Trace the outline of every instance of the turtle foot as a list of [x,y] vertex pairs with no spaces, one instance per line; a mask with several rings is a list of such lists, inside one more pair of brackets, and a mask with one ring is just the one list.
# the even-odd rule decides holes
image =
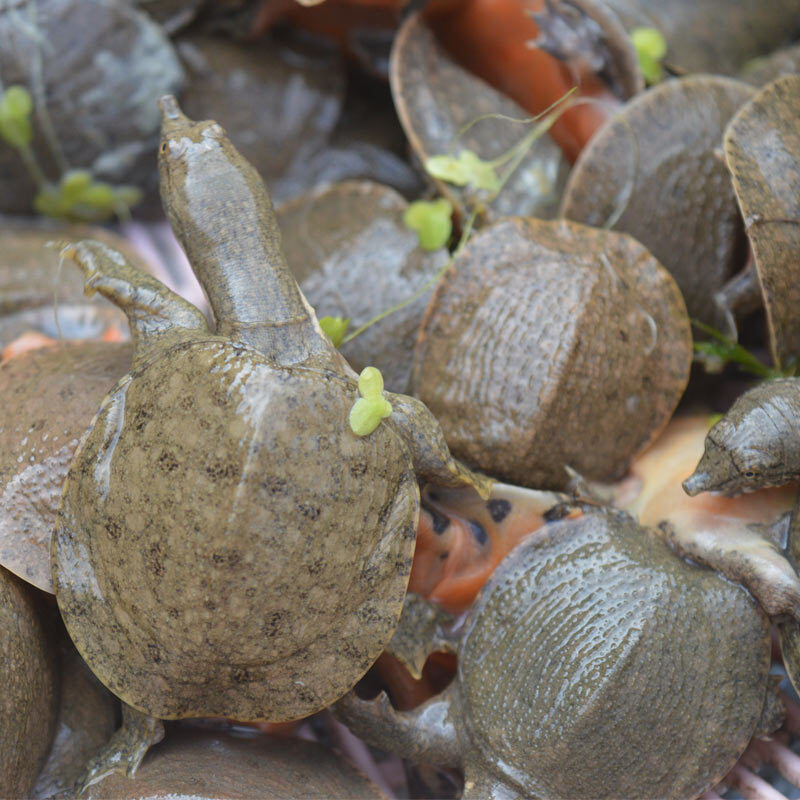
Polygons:
[[123,725],[116,731],[108,742],[89,762],[75,783],[75,795],[80,796],[90,787],[115,772],[132,778],[140,763],[151,746],[161,741],[164,737],[164,727],[160,720],[143,713],[123,703]]

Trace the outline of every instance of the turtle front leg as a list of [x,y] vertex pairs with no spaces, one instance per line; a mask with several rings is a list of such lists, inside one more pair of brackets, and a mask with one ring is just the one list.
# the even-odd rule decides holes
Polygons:
[[388,420],[405,440],[411,451],[415,473],[420,481],[429,482],[448,487],[470,486],[476,490],[485,501],[489,498],[493,483],[491,479],[473,471],[455,459],[450,452],[439,423],[424,403],[410,396],[386,392],[392,407],[392,413]]
[[735,342],[738,338],[738,332],[735,315],[743,316],[760,308],[763,303],[763,298],[757,272],[751,255],[747,265],[741,272],[734,276],[715,294],[713,299],[719,313],[723,333]]
[[146,357],[155,341],[163,342],[167,335],[183,340],[192,334],[210,335],[206,319],[196,307],[170,290],[156,278],[131,265],[122,254],[98,241],[86,240],[73,244],[63,245],[60,256],[72,260],[82,271],[85,278],[84,293],[88,295],[99,293],[120,308],[127,316],[135,348],[134,364]]
[[132,777],[150,747],[164,739],[164,727],[160,720],[137,710],[122,702],[122,725],[98,754],[90,760],[84,771],[76,781],[75,792],[79,796],[91,786],[112,773],[117,773]]
[[740,522],[722,523],[712,516],[707,527],[694,516],[692,525],[681,525],[679,516],[659,525],[659,532],[677,554],[710,567],[747,588],[770,617],[789,616],[794,624],[800,621],[800,582],[793,566],[779,549],[755,530]]

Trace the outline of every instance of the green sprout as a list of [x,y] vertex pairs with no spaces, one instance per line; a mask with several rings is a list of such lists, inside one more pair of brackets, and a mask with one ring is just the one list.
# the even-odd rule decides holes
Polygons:
[[648,85],[652,85],[662,80],[663,76],[663,70],[660,63],[667,51],[667,43],[661,32],[654,28],[648,27],[640,27],[632,30],[630,34],[631,40],[636,51],[643,76]]
[[334,346],[338,348],[341,345],[350,322],[350,318],[346,318],[326,316],[319,320],[320,327],[323,331],[330,339]]
[[34,209],[41,214],[63,220],[97,222],[107,220],[115,214],[121,217],[129,216],[130,208],[141,200],[142,193],[136,187],[123,185],[117,186],[95,180],[90,171],[83,169],[68,170],[61,176],[60,181],[56,184],[47,179],[32,150],[33,128],[31,120],[34,104],[30,92],[23,86],[13,85],[0,93],[0,139],[16,149],[23,163],[37,186],[37,192],[34,199]]
[[383,397],[384,381],[381,373],[376,367],[366,367],[359,376],[358,386],[361,396],[352,407],[349,417],[350,427],[357,436],[366,436],[373,432],[383,419],[391,415],[393,406]]
[[458,156],[446,155],[438,155],[427,158],[424,169],[433,177],[447,182],[457,186],[471,186],[477,189],[482,189],[493,193],[499,191],[501,184],[493,162],[483,160],[479,156],[469,149],[462,149]]
[[[523,124],[536,123],[530,131],[504,153],[490,161],[483,160],[470,150],[462,149],[457,157],[449,155],[432,156],[426,160],[425,168],[431,176],[458,186],[469,185],[489,191],[489,196],[481,199],[473,198],[474,202],[462,226],[460,235],[450,257],[436,273],[410,296],[388,309],[376,315],[345,336],[341,343],[348,343],[385,318],[416,301],[432,288],[453,265],[455,260],[467,244],[478,217],[486,212],[486,204],[495,200],[531,148],[574,103],[570,98],[575,92],[574,87],[539,115],[523,120],[513,118],[500,114],[484,114],[462,128],[458,137],[463,135],[474,125],[485,119],[500,119]],[[430,225],[429,212],[411,211],[410,207],[406,214],[405,222],[410,228],[408,216],[410,211],[411,222],[419,222],[421,217],[428,217],[424,224]],[[444,205],[438,213],[444,216]],[[496,170],[504,168],[501,176]]]
[[723,365],[727,363],[735,363],[742,369],[763,379],[772,379],[784,377],[792,377],[796,371],[796,364],[789,365],[786,369],[776,369],[765,364],[743,347],[714,328],[697,320],[692,320],[693,325],[708,335],[712,337],[713,341],[694,342],[694,350],[699,353],[718,361]]
[[452,204],[443,198],[432,201],[425,201],[421,200],[411,203],[405,211],[403,219],[405,226],[417,233],[420,246],[425,250],[434,251],[444,247],[449,240],[452,233]]
[[58,185],[48,184],[41,188],[34,198],[34,207],[37,212],[54,218],[72,221],[105,221],[118,212],[123,215],[141,199],[141,193],[137,188],[130,186],[113,186],[107,183],[95,180],[89,170],[69,170],[62,178]]
[[33,107],[32,97],[25,87],[15,85],[10,87],[0,95],[0,137],[12,146],[18,149],[28,148],[32,140],[33,132],[30,117]]

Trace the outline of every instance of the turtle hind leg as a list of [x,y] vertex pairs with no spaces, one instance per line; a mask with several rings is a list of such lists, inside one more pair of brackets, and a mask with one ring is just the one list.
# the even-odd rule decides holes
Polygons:
[[164,737],[164,727],[160,720],[137,710],[123,702],[122,707],[122,726],[116,731],[108,742],[88,763],[85,769],[75,783],[75,796],[81,796],[89,787],[115,772],[130,777],[134,775],[140,763],[151,746],[161,741]]

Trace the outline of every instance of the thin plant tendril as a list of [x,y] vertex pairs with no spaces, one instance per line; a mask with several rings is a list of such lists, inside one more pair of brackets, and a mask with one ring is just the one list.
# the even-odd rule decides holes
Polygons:
[[406,307],[417,300],[436,284],[452,265],[454,261],[465,245],[471,233],[478,214],[482,207],[477,205],[471,212],[465,223],[462,233],[457,246],[445,264],[428,281],[409,297],[403,301],[377,315],[360,326],[342,339],[342,344],[346,344],[354,339],[373,325],[379,322],[388,316]]

